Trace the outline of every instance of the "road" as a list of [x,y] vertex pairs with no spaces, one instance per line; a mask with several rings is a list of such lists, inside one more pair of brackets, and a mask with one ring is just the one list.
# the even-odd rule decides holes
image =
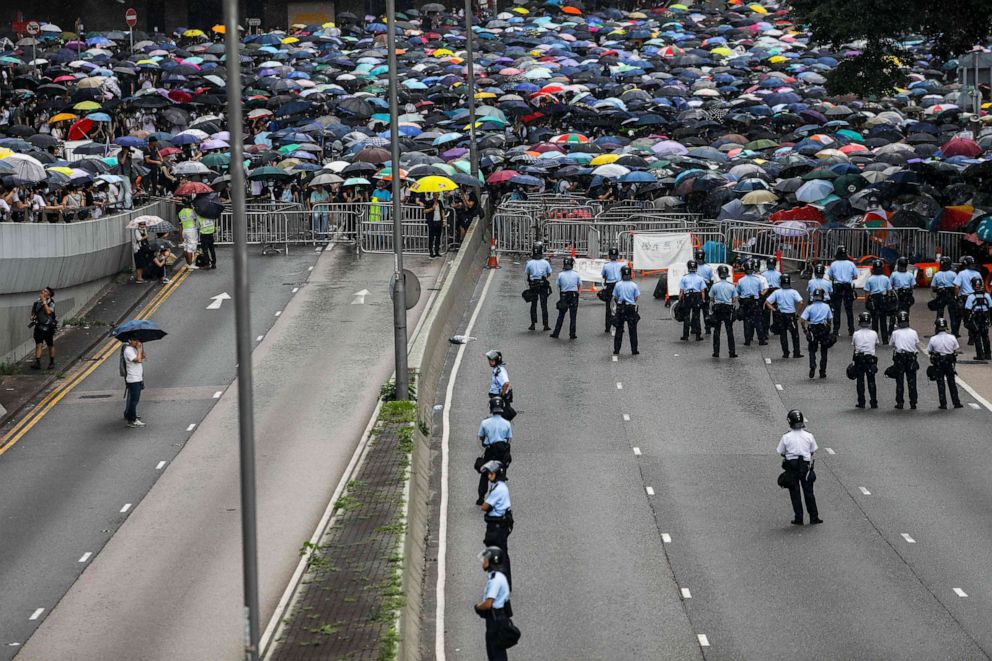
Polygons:
[[[4,596],[0,601],[1,658],[52,659],[190,658],[235,658],[241,641],[240,521],[238,491],[236,402],[232,300],[207,310],[214,296],[231,291],[228,250],[222,250],[219,271],[192,273],[152,316],[170,335],[149,346],[140,412],[148,427],[128,430],[122,420],[121,384],[116,352],[0,458],[0,584]],[[310,249],[283,256],[251,258],[258,470],[261,582],[264,626],[297,563],[297,550],[314,528],[375,404],[379,386],[391,371],[392,305],[386,293],[392,256],[355,256],[343,248],[321,254]],[[410,266],[428,287],[441,264],[413,258]],[[362,304],[351,304],[362,289],[370,291]],[[410,314],[411,328],[421,308]]]
[[[581,297],[578,340],[551,340],[546,333],[528,331],[520,265],[503,264],[482,303],[451,403],[449,504],[447,518],[444,647],[448,659],[484,659],[483,625],[470,608],[480,598],[484,577],[476,559],[485,530],[474,502],[477,479],[471,468],[490,375],[481,353],[495,347],[505,355],[518,406],[509,484],[517,524],[509,542],[514,581],[513,606],[523,637],[510,656],[531,659],[864,659],[982,659],[992,654],[992,532],[986,508],[992,497],[986,444],[990,414],[964,392],[965,409],[938,412],[935,387],[921,374],[920,410],[893,411],[894,383],[879,374],[880,409],[855,410],[854,384],[842,374],[851,355],[844,336],[833,351],[826,381],[808,379],[806,359],[783,360],[777,343],[738,349],[741,358],[713,360],[710,342],[680,342],[680,330],[662,304],[649,296],[654,282],[641,282],[640,355],[612,357],[612,337],[603,333],[602,306],[590,293]],[[774,451],[789,408],[801,407],[818,442],[816,494],[824,526],[792,526],[788,495],[775,484],[781,461]],[[430,650],[435,642],[433,612],[425,634]],[[883,349],[880,367],[890,365],[889,350]]]

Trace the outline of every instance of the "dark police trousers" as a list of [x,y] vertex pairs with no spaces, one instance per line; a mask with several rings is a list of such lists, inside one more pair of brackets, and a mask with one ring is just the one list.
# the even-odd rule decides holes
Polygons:
[[905,311],[909,314],[915,302],[912,288],[900,288],[895,290],[897,295],[898,303],[898,311]]
[[809,363],[809,367],[811,374],[817,369],[817,360],[816,355],[818,351],[820,352],[819,373],[822,377],[826,374],[826,370],[828,359],[828,351],[827,342],[831,332],[829,323],[822,323],[818,324],[811,324],[807,334]]
[[778,324],[780,331],[779,335],[783,356],[787,357],[789,353],[789,335],[792,339],[793,355],[797,356],[801,355],[799,335],[796,313],[782,313],[776,312],[773,314],[778,315]]
[[743,319],[743,323],[744,345],[750,345],[756,333],[760,342],[763,336],[761,328],[763,319],[758,299],[754,298],[741,298],[740,302]]
[[882,344],[887,344],[891,330],[890,319],[888,314],[885,309],[884,294],[871,294],[870,298],[872,321],[872,329],[879,334]]
[[854,361],[857,372],[856,384],[857,389],[858,405],[864,408],[865,404],[865,391],[866,381],[869,397],[869,402],[872,407],[877,407],[877,397],[875,375],[877,371],[877,357],[870,354],[859,353],[854,356]]
[[638,353],[638,345],[637,326],[639,319],[636,305],[622,303],[618,303],[616,312],[615,323],[616,329],[614,337],[614,353],[619,354],[622,345],[624,330],[624,323],[628,329],[632,353]]
[[[504,474],[512,460],[511,454],[510,443],[503,441],[484,446],[484,452],[482,458],[476,460],[477,464],[480,468],[484,464],[493,460],[500,461],[504,467]],[[478,487],[478,497],[480,501],[484,499],[488,492],[489,488],[488,475],[484,472],[480,474],[480,479]]]
[[485,636],[487,655],[488,661],[508,661],[507,650],[497,645],[497,633],[499,629],[499,624],[496,619],[496,616],[501,616],[504,609],[490,609],[486,616],[486,632]]
[[207,258],[211,267],[216,267],[216,254],[214,238],[214,234],[200,234],[199,239],[201,248],[204,254]]
[[721,336],[721,327],[726,329],[728,349],[730,357],[736,355],[736,348],[733,328],[734,316],[734,307],[730,304],[714,304],[712,310],[711,319],[713,343],[713,354],[717,356],[720,352]]
[[783,468],[797,474],[792,486],[789,487],[789,493],[794,513],[794,520],[803,521],[803,498],[805,499],[806,507],[812,521],[819,518],[814,492],[813,483],[806,480],[810,464],[802,458],[783,461]]
[[918,368],[917,355],[915,352],[897,352],[893,353],[893,359],[896,370],[896,402],[899,406],[904,404],[904,387],[908,386],[909,401],[912,406],[916,405],[918,400],[917,389],[917,372]]
[[768,297],[773,293],[779,289],[770,287],[766,291],[765,295],[761,297],[759,311],[760,319],[760,323],[757,329],[759,341],[767,343],[771,327],[772,313],[765,305]]
[[564,309],[559,309],[556,323],[553,331],[550,337],[558,337],[563,324],[566,312],[569,314],[569,336],[574,339],[576,336],[576,321],[579,298],[578,292],[562,292],[559,299],[560,307],[564,307]]
[[611,312],[611,304],[613,300],[613,294],[616,283],[605,283],[605,289],[607,297],[605,305],[605,332],[609,332],[615,321]]
[[947,401],[945,390],[949,391],[952,403],[956,407],[960,407],[960,402],[956,383],[955,368],[956,359],[954,355],[950,354],[938,354],[938,358],[935,364],[937,372],[937,382],[939,402],[940,406],[946,407]]
[[848,331],[849,335],[853,335],[854,329],[854,319],[853,308],[854,292],[852,283],[835,283],[833,286],[833,291],[830,302],[833,309],[833,324],[834,334],[838,334],[841,323],[841,311],[842,307],[846,314]]
[[503,571],[507,578],[508,585],[512,591],[512,577],[509,553],[508,550],[508,538],[512,530],[512,524],[508,522],[512,520],[512,514],[509,512],[507,517],[495,518],[485,517],[486,531],[483,542],[484,546],[496,546],[503,550],[504,554]]
[[[963,295],[958,298],[957,313],[959,328],[961,323],[965,321],[968,312],[965,307],[968,296],[967,295]],[[970,324],[965,323],[965,328],[967,332],[968,340],[969,345],[974,344],[974,332]]]
[[698,292],[687,292],[683,300],[683,304],[687,306],[683,323],[683,328],[682,339],[688,339],[690,333],[694,334],[698,339],[702,333],[700,324],[700,320],[703,303],[702,294]]
[[992,359],[992,355],[990,355],[990,344],[988,318],[984,316],[980,319],[976,319],[972,325],[975,348],[978,359],[988,360]]
[[538,295],[530,304],[530,318],[532,326],[537,324],[537,311],[538,301],[540,302],[543,325],[546,329],[549,325],[548,321],[548,299],[550,292],[550,286],[544,278],[539,280],[529,280],[529,286],[531,290],[537,291]]
[[937,303],[936,318],[940,318],[949,319],[951,333],[956,336],[959,335],[960,325],[960,316],[956,299],[954,295],[953,288],[949,287],[935,289]]

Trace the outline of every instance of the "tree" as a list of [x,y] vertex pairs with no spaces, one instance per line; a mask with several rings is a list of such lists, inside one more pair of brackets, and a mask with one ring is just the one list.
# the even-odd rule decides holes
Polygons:
[[912,56],[904,45],[907,40],[926,40],[930,53],[939,60],[945,60],[972,49],[975,44],[984,42],[992,31],[992,0],[791,0],[797,22],[808,24],[814,42],[839,47],[855,43],[860,55],[843,60],[828,78],[828,89],[834,93],[850,92],[863,96],[886,93],[905,81],[900,64]]

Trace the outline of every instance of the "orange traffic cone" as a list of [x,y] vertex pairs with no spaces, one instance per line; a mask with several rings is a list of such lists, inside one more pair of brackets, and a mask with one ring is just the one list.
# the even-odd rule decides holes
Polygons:
[[496,250],[496,244],[495,239],[492,239],[490,247],[489,255],[487,260],[486,269],[496,269],[500,268],[500,267]]

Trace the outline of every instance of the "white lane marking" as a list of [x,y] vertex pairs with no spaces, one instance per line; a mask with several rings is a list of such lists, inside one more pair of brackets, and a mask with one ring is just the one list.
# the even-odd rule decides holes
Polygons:
[[161,470],[166,466],[167,462],[163,460],[157,463],[155,470]]
[[37,608],[28,619],[31,621],[37,620],[44,611],[46,609],[42,608]]
[[776,390],[781,391],[785,390],[781,384],[775,384],[775,386]]
[[125,513],[131,509],[132,505],[131,503],[127,503],[120,509],[120,513]]
[[353,294],[353,299],[350,304],[364,304],[366,296],[370,293],[368,289],[363,289]]
[[908,543],[913,544],[917,541],[913,538],[907,533],[901,533],[901,537]]
[[299,291],[299,287],[294,287],[291,293],[297,293]]
[[671,537],[670,535],[666,533],[661,533],[661,538],[663,543],[671,543]]
[[213,394],[213,398],[215,399],[219,399],[221,397],[222,393],[222,391],[217,391]]
[[674,357],[679,357],[679,354],[675,353],[677,354],[673,354]]
[[616,386],[618,390],[622,390],[623,389],[623,385],[621,382],[617,382]]
[[313,266],[309,266],[308,269],[308,271],[312,271],[314,267]]
[[217,310],[221,308],[223,301],[231,299],[230,295],[226,292],[221,292],[223,293],[211,297],[211,302],[206,307],[206,309],[211,310]]
[[87,562],[92,555],[92,553],[90,552],[86,552],[80,557],[78,561],[79,563],[83,563]]
[[684,599],[688,599],[692,598],[691,591],[687,588],[680,588],[681,596]]
[[259,342],[263,340],[264,336],[265,335],[260,335],[256,337],[256,342]]
[[190,432],[194,430],[196,426],[196,423],[191,423],[186,429],[187,432]]
[[699,643],[700,647],[709,647],[710,645],[708,638],[705,634],[698,634],[697,636]]
[[612,362],[618,362],[618,357],[617,355],[613,355],[612,358]]
[[974,402],[970,402],[969,401],[968,406],[974,409],[980,409],[980,405]]
[[633,452],[635,456],[639,456],[642,454],[640,448],[638,447],[633,447]]
[[[445,591],[446,569],[446,540],[448,521],[447,515],[449,495],[448,491],[450,423],[450,415],[456,379],[467,345],[462,344],[458,349],[446,390],[442,417],[441,462],[441,484],[438,537],[437,576],[435,595],[436,608],[435,621],[435,660],[446,661],[445,638]],[[490,271],[464,333],[470,335],[496,272],[495,268]]]
[[630,417],[628,414],[623,414],[623,420],[627,422],[629,422],[631,418]]
[[859,489],[863,495],[871,495],[871,493],[868,489],[863,486],[858,486]]
[[649,486],[645,487],[645,488],[647,495],[652,496],[655,494],[654,489]]
[[274,312],[274,316],[277,317],[281,316],[282,312],[281,310]]
[[832,448],[826,447],[825,450],[828,454],[833,455],[835,455],[836,454],[834,450]]
[[765,359],[764,357],[764,362],[767,364],[771,364],[771,359],[766,357]]
[[968,596],[967,593],[965,593],[963,589],[956,587],[953,590],[957,596],[964,598]]

